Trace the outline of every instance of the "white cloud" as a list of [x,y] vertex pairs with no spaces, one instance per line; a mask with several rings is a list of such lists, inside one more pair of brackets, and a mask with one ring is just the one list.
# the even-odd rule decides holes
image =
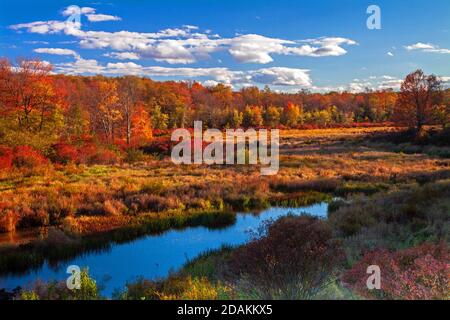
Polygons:
[[28,23],[18,24],[9,26],[11,29],[16,30],[26,29],[28,33],[47,34],[54,34],[63,32],[67,35],[73,35],[73,31],[80,28],[80,23],[74,22],[58,21],[52,20],[50,21],[39,21]]
[[391,52],[387,52],[387,55],[392,57],[395,55]]
[[110,52],[112,53],[107,53],[103,55],[106,57],[107,57],[120,60],[138,60],[140,59],[139,55],[133,52]]
[[312,87],[312,82],[309,75],[309,70],[301,69],[277,67],[260,69],[245,71],[234,71],[227,68],[184,68],[152,66],[148,67],[132,62],[126,62],[108,63],[104,65],[99,64],[98,61],[91,59],[84,59],[79,57],[73,62],[55,64],[54,69],[57,73],[90,75],[94,74],[111,75],[135,75],[149,77],[172,77],[195,78],[205,78],[204,82],[210,85],[221,83],[236,87],[240,87],[248,85],[266,84],[275,86],[294,87]]
[[439,46],[433,44],[427,43],[423,43],[419,42],[417,43],[412,45],[406,46],[405,47],[406,50],[410,51],[414,50],[418,50],[424,52],[436,53],[445,54],[450,54],[450,49],[439,48]]
[[445,88],[446,87],[450,87],[450,76],[441,76],[439,77],[438,77],[441,82],[442,80],[442,82]]
[[78,53],[77,53],[73,50],[69,49],[55,48],[38,48],[33,50],[34,52],[44,54],[61,55],[65,55],[70,56],[79,57]]
[[430,49],[434,49],[434,46],[430,44],[427,44],[418,42],[418,43],[412,45],[406,46],[405,45],[405,49],[409,50],[409,51],[413,50]]
[[382,81],[379,83],[377,85],[376,89],[380,90],[391,89],[395,90],[399,90],[403,80],[399,79],[391,79],[393,80],[388,80]]
[[295,86],[310,87],[312,84],[309,74],[308,75],[309,70],[302,69],[298,69],[282,67],[274,67],[272,68],[260,69],[251,73],[251,80],[257,83],[266,84],[285,86]]
[[96,13],[96,9],[91,7],[87,7],[69,6],[62,13],[62,15],[67,17],[73,15],[77,14],[81,14],[85,15],[90,22],[114,21],[118,21],[122,19],[120,17],[106,14],[102,14]]
[[120,21],[121,19],[120,17],[111,15],[101,14],[88,14],[86,15],[89,21],[93,22],[112,21]]
[[367,89],[374,90],[384,90],[391,89],[396,90],[400,89],[401,84],[402,80],[396,77],[388,75],[382,75],[380,76],[370,76],[366,79],[353,79],[353,81],[347,85],[341,86],[339,91],[346,91],[354,93],[363,92]]
[[355,41],[349,39],[337,37],[325,37],[314,39],[302,40],[301,43],[309,43],[298,46],[297,42],[293,41],[266,37],[254,34],[248,34],[239,36],[229,40],[230,54],[237,60],[241,62],[249,62],[265,64],[274,61],[270,54],[292,55],[301,56],[319,57],[328,56],[339,56],[348,53],[341,45],[357,45]]
[[236,60],[240,62],[265,64],[274,61],[270,55],[272,53],[283,53],[284,45],[285,44],[294,42],[278,39],[270,38],[254,34],[248,34],[246,35],[242,35],[234,38],[220,41],[229,47],[228,51]]
[[66,8],[62,11],[62,15],[65,16],[70,16],[78,13],[83,14],[92,14],[96,12],[96,9],[95,9],[91,7],[80,7],[73,5]]
[[46,44],[46,45],[50,43],[46,41],[24,41],[25,44]]
[[[267,37],[255,34],[238,35],[230,38],[222,38],[218,35],[213,35],[209,32],[200,33],[198,26],[186,25],[180,28],[171,28],[149,33],[126,31],[113,32],[81,30],[79,24],[60,21],[39,21],[26,24],[18,24],[9,27],[16,30],[24,29],[31,33],[48,34],[63,33],[77,38],[81,47],[88,49],[111,49],[117,51],[131,52],[142,58],[148,58],[160,62],[165,62],[171,64],[190,64],[202,59],[208,59],[212,53],[219,51],[227,51],[237,62],[265,64],[273,61],[273,55],[287,55],[316,57],[345,55],[347,51],[342,47],[346,45],[356,45],[357,43],[350,39],[339,37],[326,37],[296,41]],[[120,19],[119,17],[97,14],[94,8],[84,7],[80,11],[92,21],[104,21],[108,19]],[[69,6],[62,14],[66,16],[73,14],[75,9]]]
[[208,87],[213,87],[218,85],[219,83],[220,85],[220,82],[213,80],[207,80],[202,82],[203,86]]

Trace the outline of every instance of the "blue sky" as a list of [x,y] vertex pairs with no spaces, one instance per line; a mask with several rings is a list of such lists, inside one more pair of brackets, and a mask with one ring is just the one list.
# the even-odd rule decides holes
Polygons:
[[[418,1],[389,0],[379,1],[348,0],[282,1],[209,1],[203,0],[185,1],[54,1],[2,0],[0,4],[0,55],[14,60],[18,57],[37,57],[54,65],[55,72],[77,74],[103,74],[112,76],[126,74],[144,75],[157,80],[198,80],[208,85],[220,82],[231,85],[236,89],[253,84],[261,87],[268,85],[277,90],[294,92],[305,87],[313,91],[342,90],[360,91],[365,87],[377,88],[398,87],[401,78],[417,68],[439,75],[446,81],[450,81],[450,0]],[[381,10],[381,30],[369,30],[366,25],[368,5],[378,5]],[[81,26],[74,22],[66,23],[67,18],[77,13],[70,5],[81,7]]]

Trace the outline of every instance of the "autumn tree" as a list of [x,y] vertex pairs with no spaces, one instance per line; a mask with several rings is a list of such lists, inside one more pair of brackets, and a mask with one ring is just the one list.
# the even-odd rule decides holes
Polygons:
[[157,105],[153,107],[151,114],[152,128],[157,129],[164,130],[168,128],[169,118],[168,114],[163,113],[160,106],[158,105]]
[[243,114],[243,126],[248,128],[249,127],[259,127],[263,125],[263,118],[262,111],[261,107],[257,106],[247,106],[244,111]]
[[56,137],[63,124],[63,120],[60,100],[53,84],[53,78],[50,76],[51,66],[46,63],[35,60],[19,60],[17,66],[10,65],[8,61],[4,60],[0,64],[0,73],[1,111],[3,119],[1,127],[1,135],[11,144],[28,144],[41,148],[45,145],[51,143]]
[[430,121],[433,107],[440,104],[442,100],[442,96],[441,81],[434,75],[425,75],[422,70],[416,70],[416,71],[406,76],[406,77],[401,86],[394,112],[394,119],[399,122],[414,127],[419,132],[421,131],[422,127]]
[[[142,102],[142,93],[143,89],[139,80],[139,78],[132,76],[127,76],[119,79],[118,82],[118,86],[117,90],[119,107],[122,114],[122,118],[124,123],[125,134],[126,140],[127,145],[130,145],[134,131],[133,124],[134,124],[133,119],[137,120],[138,116],[137,111],[142,115],[148,119],[148,113],[142,110],[141,100]],[[142,119],[138,122],[145,121],[149,121],[146,119]]]
[[265,123],[267,126],[274,127],[278,126],[280,123],[281,118],[281,114],[280,109],[274,106],[269,106],[266,110],[264,116]]
[[294,127],[298,125],[301,122],[302,108],[298,105],[289,102],[285,108],[284,108],[281,120],[283,124],[289,127]]
[[447,89],[444,93],[444,97],[441,104],[438,104],[434,106],[432,112],[432,116],[434,123],[441,125],[444,130],[450,122],[450,89]]
[[93,94],[91,108],[92,119],[95,126],[97,126],[104,136],[106,141],[114,144],[115,135],[119,121],[122,120],[122,114],[120,108],[119,99],[117,91],[117,81],[101,78],[93,82]]
[[138,103],[133,109],[132,115],[130,120],[131,124],[130,126],[132,129],[132,135],[130,135],[130,141],[128,141],[128,134],[127,137],[127,144],[135,146],[141,145],[149,141],[152,137],[152,131],[151,120],[149,115],[145,108],[145,107],[142,103]]
[[234,109],[229,113],[228,117],[227,126],[233,128],[238,128],[242,125],[243,119],[243,113],[235,109]]

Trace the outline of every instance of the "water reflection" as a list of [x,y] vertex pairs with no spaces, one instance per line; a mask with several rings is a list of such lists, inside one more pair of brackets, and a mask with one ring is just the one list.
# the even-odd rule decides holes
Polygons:
[[102,282],[104,288],[102,293],[110,296],[115,288],[122,288],[127,281],[131,281],[140,276],[150,279],[167,276],[170,271],[175,271],[189,260],[208,250],[217,249],[224,245],[238,245],[247,242],[250,236],[249,231],[254,230],[264,221],[268,219],[276,219],[289,213],[298,215],[305,213],[320,217],[327,217],[327,202],[314,205],[301,208],[272,208],[257,214],[247,214],[241,213],[234,215],[233,223],[225,227],[220,222],[215,228],[202,226],[193,226],[182,229],[174,229],[158,234],[147,235],[125,243],[116,243],[109,245],[107,249],[81,254],[71,259],[67,259],[62,263],[51,263],[45,262],[43,266],[20,276],[9,276],[0,278],[0,288],[4,287],[10,289],[20,286],[25,287],[38,279],[43,280],[66,280],[66,272],[67,265],[77,265],[81,267],[88,267],[92,275],[98,282]]

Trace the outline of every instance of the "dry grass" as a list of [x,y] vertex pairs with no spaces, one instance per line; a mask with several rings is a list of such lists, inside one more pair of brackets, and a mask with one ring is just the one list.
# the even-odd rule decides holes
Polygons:
[[57,169],[49,168],[33,175],[25,175],[17,171],[0,173],[0,225],[0,230],[53,225],[61,226],[73,232],[92,233],[117,228],[136,221],[140,214],[165,215],[182,215],[186,212],[199,211],[205,212],[212,211],[243,210],[267,206],[272,200],[307,191],[316,191],[342,194],[357,193],[373,193],[403,184],[414,182],[423,183],[450,177],[450,160],[421,154],[406,154],[383,151],[362,145],[366,136],[375,132],[398,130],[394,128],[349,128],[345,129],[291,130],[281,132],[281,165],[278,175],[271,177],[260,176],[258,166],[181,166],[172,164],[169,159],[136,165],[106,166],[80,166],[70,165]]

